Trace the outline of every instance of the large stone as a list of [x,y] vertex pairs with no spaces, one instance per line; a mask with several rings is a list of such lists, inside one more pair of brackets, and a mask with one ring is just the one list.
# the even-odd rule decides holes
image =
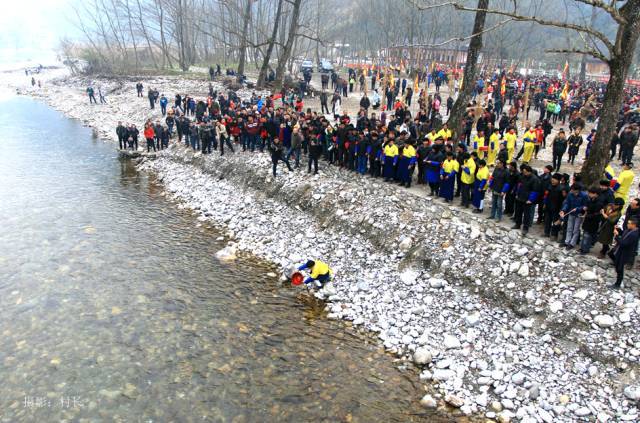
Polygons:
[[427,394],[420,401],[420,405],[424,407],[424,408],[428,408],[432,409],[437,407],[437,402],[431,395]]
[[515,385],[522,385],[524,382],[525,378],[524,374],[518,372],[512,375],[511,380]]
[[581,290],[576,291],[573,296],[573,297],[577,299],[584,300],[589,296],[589,292],[585,289],[581,289]]
[[624,394],[627,398],[631,400],[636,401],[640,400],[640,386],[636,386],[630,385],[624,388]]
[[520,267],[517,274],[522,277],[525,277],[529,276],[529,267],[527,263],[523,263]]
[[590,409],[587,407],[580,407],[574,411],[574,413],[576,416],[583,417],[590,415],[591,413]]
[[218,251],[215,255],[218,260],[223,261],[232,261],[236,259],[237,257],[236,255],[237,251],[236,247],[230,245]]
[[413,245],[413,241],[412,238],[408,237],[405,237],[405,238],[401,240],[399,245],[399,249],[404,252],[408,251],[412,246]]
[[460,348],[461,344],[459,340],[454,336],[449,334],[445,334],[444,337],[443,343],[446,349],[453,349]]
[[581,277],[583,281],[594,281],[598,279],[597,275],[592,271],[588,270],[586,270],[581,273]]
[[454,407],[459,408],[463,406],[464,405],[464,401],[463,399],[451,394],[449,394],[445,396],[444,401],[448,404]]
[[549,308],[552,313],[556,313],[562,310],[563,308],[563,303],[560,301],[555,301],[549,304]]
[[446,283],[446,281],[442,279],[431,277],[428,282],[431,288],[439,289],[440,288],[444,287]]
[[400,276],[401,281],[405,284],[408,285],[414,285],[418,276],[417,272],[413,270],[407,270],[403,272],[402,272]]
[[435,369],[433,373],[433,380],[440,381],[446,381],[455,377],[455,375],[456,375],[454,371],[449,369]]
[[467,325],[472,327],[477,325],[480,321],[480,313],[478,312],[472,312],[474,313],[467,314],[465,318],[465,321]]
[[614,325],[614,318],[608,315],[597,315],[594,319],[595,323],[602,328],[606,328],[610,327]]
[[432,362],[432,354],[430,350],[425,347],[421,347],[415,350],[413,357],[414,363],[418,364],[419,365],[424,365],[428,364]]

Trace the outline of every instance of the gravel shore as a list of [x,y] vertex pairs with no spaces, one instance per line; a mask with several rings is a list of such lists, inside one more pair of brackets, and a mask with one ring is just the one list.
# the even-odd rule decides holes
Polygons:
[[[368,177],[353,176],[324,164],[320,174],[312,177],[304,171],[290,173],[282,168],[273,180],[268,155],[243,153],[203,156],[173,143],[169,149],[142,161],[140,168],[154,172],[164,183],[167,193],[221,228],[233,240],[228,249],[244,251],[279,265],[285,274],[291,266],[316,257],[330,263],[336,274],[335,280],[316,295],[327,300],[328,317],[347,320],[377,334],[383,347],[422,368],[421,379],[438,392],[420,400],[425,407],[452,406],[469,415],[479,413],[499,421],[637,421],[640,386],[636,378],[640,351],[640,337],[635,329],[640,323],[640,299],[630,291],[614,292],[607,289],[613,273],[607,262],[558,250],[550,241],[528,237],[425,196],[420,196]],[[114,142],[117,121],[141,124],[149,117],[157,117],[160,110],[150,111],[145,98],[136,98],[134,85],[108,80],[98,82],[108,88],[107,105],[88,106],[84,91],[87,79],[71,78],[47,82],[41,91],[21,87],[20,92],[44,99],[51,106],[95,129],[99,136]],[[171,97],[177,91],[203,95],[206,83],[167,77],[145,82]]]

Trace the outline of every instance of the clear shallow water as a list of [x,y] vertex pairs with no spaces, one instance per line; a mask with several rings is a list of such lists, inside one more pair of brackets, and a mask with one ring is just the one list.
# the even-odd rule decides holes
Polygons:
[[90,130],[37,102],[23,98],[0,102],[0,223],[0,421],[176,421],[254,422],[259,421],[436,421],[415,404],[422,391],[414,373],[398,371],[391,358],[369,342],[368,338],[322,316],[321,307],[297,295],[300,291],[264,276],[271,269],[249,258],[222,265],[212,257],[224,244],[215,241],[217,234],[165,199],[153,179],[136,171],[132,163],[118,160],[112,147],[93,137]]

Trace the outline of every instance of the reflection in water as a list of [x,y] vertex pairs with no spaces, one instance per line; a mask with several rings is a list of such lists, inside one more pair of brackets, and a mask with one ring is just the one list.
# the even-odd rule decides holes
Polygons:
[[426,418],[416,404],[421,388],[413,384],[416,375],[397,370],[390,357],[363,336],[323,317],[322,305],[299,295],[300,291],[265,275],[272,269],[249,258],[222,265],[212,257],[223,245],[215,240],[219,234],[162,198],[160,186],[147,176],[136,172],[132,162],[118,160],[115,150],[92,138],[90,131],[37,103],[22,98],[0,103],[0,125],[10,137],[0,142],[0,169],[4,179],[0,187],[0,319],[0,406],[2,421],[58,421],[62,419],[96,421],[219,421],[242,422],[265,421],[414,421]]

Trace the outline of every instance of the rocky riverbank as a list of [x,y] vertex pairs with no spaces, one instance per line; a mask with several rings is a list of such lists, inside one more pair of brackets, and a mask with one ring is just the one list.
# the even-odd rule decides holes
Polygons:
[[[284,271],[308,258],[318,257],[330,263],[336,272],[335,281],[317,295],[327,299],[328,316],[347,320],[377,334],[384,347],[422,367],[421,379],[435,387],[438,393],[421,399],[425,408],[448,404],[470,414],[481,412],[500,421],[637,420],[640,391],[636,378],[640,348],[640,339],[633,329],[639,326],[640,300],[629,292],[611,292],[605,287],[612,273],[605,262],[565,253],[546,241],[528,238],[428,197],[422,198],[376,180],[349,176],[334,168],[326,168],[315,178],[303,172],[281,173],[275,181],[270,174],[270,161],[266,155],[244,153],[205,156],[175,145],[152,160],[145,160],[141,167],[156,173],[170,194],[220,227],[234,240],[232,247],[278,264]],[[144,107],[145,99],[136,98],[133,86],[112,86],[106,106],[87,106],[83,87],[88,81],[78,78],[48,84],[37,94],[53,107],[96,128],[100,135],[112,141],[117,120],[139,123],[159,112]],[[206,86],[200,82],[168,78],[149,82],[169,95],[176,91],[198,93]]]

